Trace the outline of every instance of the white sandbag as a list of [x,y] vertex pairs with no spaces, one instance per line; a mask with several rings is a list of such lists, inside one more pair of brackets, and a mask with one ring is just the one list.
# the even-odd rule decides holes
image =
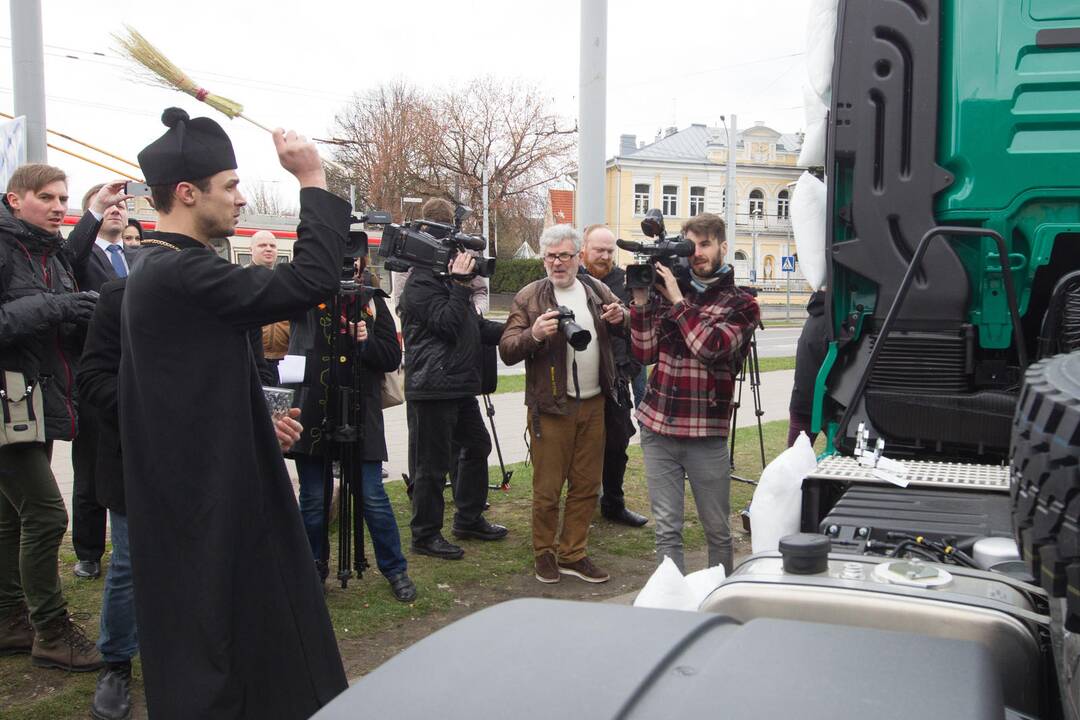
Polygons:
[[639,593],[633,604],[636,607],[684,610],[696,610],[698,605],[690,586],[671,558],[666,556]]
[[799,532],[800,526],[802,480],[817,466],[816,457],[809,439],[805,433],[801,432],[795,444],[776,457],[763,471],[753,497],[750,509],[752,548],[754,553],[777,550],[780,539],[787,535]]
[[825,165],[825,157],[827,126],[827,108],[813,90],[808,86],[804,86],[804,109],[806,125],[806,130],[797,164],[802,167],[821,167]]
[[811,87],[826,107],[831,105],[831,84],[834,61],[837,11],[838,0],[811,0],[808,16],[807,31],[806,58],[808,78]]
[[822,289],[826,281],[826,226],[827,192],[826,185],[808,172],[804,172],[796,183],[791,202],[791,214],[792,230],[795,240],[802,274],[814,290]]
[[723,564],[691,573],[685,576],[685,581],[690,589],[693,596],[695,609],[700,607],[706,598],[724,581],[726,575]]

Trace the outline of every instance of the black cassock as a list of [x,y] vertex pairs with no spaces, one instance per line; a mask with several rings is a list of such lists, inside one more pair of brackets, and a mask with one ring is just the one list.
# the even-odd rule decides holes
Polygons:
[[293,490],[260,387],[247,330],[300,314],[337,291],[350,206],[325,190],[301,189],[300,218],[293,262],[270,270],[235,266],[189,237],[163,232],[147,237],[179,247],[180,251],[149,243],[127,282],[123,305],[119,394],[123,460],[140,648],[150,718],[307,718],[348,686]]

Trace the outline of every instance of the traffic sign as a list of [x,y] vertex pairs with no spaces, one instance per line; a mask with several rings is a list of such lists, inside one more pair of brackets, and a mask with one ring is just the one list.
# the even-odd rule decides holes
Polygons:
[[782,272],[795,272],[795,256],[782,256]]

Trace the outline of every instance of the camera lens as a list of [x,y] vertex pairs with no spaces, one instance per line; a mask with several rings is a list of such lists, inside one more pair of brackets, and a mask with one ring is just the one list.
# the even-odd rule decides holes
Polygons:
[[566,321],[563,327],[563,332],[570,346],[576,351],[582,351],[586,349],[591,340],[591,333],[575,323],[571,321]]

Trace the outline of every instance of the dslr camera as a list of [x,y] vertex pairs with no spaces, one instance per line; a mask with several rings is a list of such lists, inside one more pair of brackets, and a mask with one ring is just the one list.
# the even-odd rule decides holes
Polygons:
[[591,333],[583,328],[575,322],[575,312],[566,306],[559,306],[557,309],[558,330],[563,333],[568,343],[576,351],[582,351],[586,349],[591,340]]
[[[469,208],[458,204],[455,209],[453,226],[422,219],[400,225],[386,222],[379,251],[380,257],[384,258],[384,267],[395,272],[403,272],[413,268],[428,268],[438,277],[449,277],[452,257],[458,252],[470,251],[476,253],[482,253],[488,243],[482,235],[470,235],[462,231],[462,223],[473,211]],[[491,277],[495,269],[495,258],[477,256],[475,274],[484,277]]]
[[636,263],[626,266],[626,289],[651,288],[657,281],[654,263],[659,262],[672,271],[678,279],[683,279],[688,275],[689,267],[688,258],[694,254],[695,248],[693,242],[685,239],[680,233],[673,238],[668,237],[665,229],[663,215],[658,208],[648,210],[640,225],[646,237],[655,238],[652,242],[627,241],[620,239],[615,242],[619,247],[634,253]]

